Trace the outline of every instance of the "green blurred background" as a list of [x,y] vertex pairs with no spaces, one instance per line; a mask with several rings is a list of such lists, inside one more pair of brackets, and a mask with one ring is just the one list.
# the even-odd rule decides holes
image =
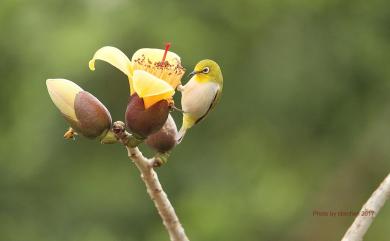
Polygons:
[[[285,240],[320,241],[340,239],[355,217],[313,217],[313,211],[357,211],[390,170],[390,9],[388,0],[318,0],[278,1],[264,0],[188,1],[96,0],[71,1],[65,0],[1,0],[0,5],[0,107],[1,136],[0,141],[0,240],[9,241],[133,241],[152,241],[169,240],[135,167],[127,158],[125,149],[118,145],[104,145],[82,138],[68,142],[62,138],[67,125],[49,98],[45,84],[47,78],[68,78],[98,97],[110,110],[114,120],[123,120],[128,94],[128,84],[125,76],[110,65],[99,62],[95,72],[89,71],[87,64],[95,51],[105,45],[118,47],[130,56],[136,50],[143,47],[163,48],[166,41],[172,42],[172,50],[180,55],[184,66],[190,70],[199,59],[210,58],[220,63],[225,79],[224,92],[220,103],[206,120],[191,130],[181,145],[175,149],[167,165],[158,170],[161,181],[175,207],[191,240]],[[378,241],[389,240],[390,203],[379,214],[365,240]],[[176,114],[177,124],[181,123],[180,116]]]

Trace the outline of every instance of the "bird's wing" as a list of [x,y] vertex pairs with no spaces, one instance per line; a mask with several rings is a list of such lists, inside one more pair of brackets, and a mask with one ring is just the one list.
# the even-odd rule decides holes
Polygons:
[[218,103],[222,92],[221,93],[221,88],[218,88],[212,102],[211,103],[208,109],[203,116],[202,116],[198,119],[196,120],[195,124],[196,124],[205,118],[208,114],[216,105]]

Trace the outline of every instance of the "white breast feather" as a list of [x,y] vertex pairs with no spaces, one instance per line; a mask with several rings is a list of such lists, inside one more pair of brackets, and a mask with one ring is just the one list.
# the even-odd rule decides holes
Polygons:
[[211,82],[204,83],[200,83],[193,78],[184,86],[182,94],[181,104],[183,111],[188,113],[192,116],[196,118],[200,118],[206,113],[210,106],[218,90],[219,86],[217,83]]

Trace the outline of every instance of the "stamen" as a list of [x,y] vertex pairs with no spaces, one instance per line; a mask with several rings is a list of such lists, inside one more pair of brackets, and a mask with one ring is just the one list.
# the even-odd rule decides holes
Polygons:
[[164,66],[165,58],[166,60],[166,56],[170,47],[171,47],[171,43],[167,42],[169,43],[166,43],[165,47],[165,51],[162,59],[162,63]]

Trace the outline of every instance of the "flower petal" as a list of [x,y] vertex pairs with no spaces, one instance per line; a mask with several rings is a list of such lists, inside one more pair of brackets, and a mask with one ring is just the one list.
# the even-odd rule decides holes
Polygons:
[[144,105],[145,109],[147,109],[152,106],[156,103],[162,100],[166,100],[171,99],[172,96],[173,95],[168,92],[167,93],[159,95],[153,96],[144,97],[143,99],[144,101]]
[[134,90],[138,95],[139,97],[144,99],[145,108],[147,108],[161,100],[165,99],[169,99],[173,96],[175,91],[169,84],[164,81],[145,71],[141,70],[135,70],[133,77],[133,84]]
[[114,47],[108,46],[106,46],[101,48],[97,51],[96,52],[93,57],[89,62],[89,67],[93,72],[95,69],[95,61],[97,60],[101,60],[106,62],[112,65],[120,70],[129,77],[132,76],[132,65],[128,57],[120,50]]
[[[149,61],[153,62],[153,63],[162,61],[163,56],[165,51],[161,49],[149,48],[143,48],[138,50],[133,54],[132,58],[132,62],[134,62],[138,59],[142,59],[146,57],[147,57]],[[168,50],[165,61],[167,61],[171,64],[178,64],[181,62],[180,58],[176,53],[169,51]]]
[[128,78],[130,91],[130,95],[133,95],[135,91],[134,92],[133,83],[133,76],[132,76]]
[[46,79],[46,83],[50,97],[56,106],[61,112],[64,116],[69,118],[74,121],[78,121],[75,113],[74,104],[76,96],[79,92],[84,91],[81,87],[71,81],[64,79]]
[[133,80],[133,84],[135,92],[142,98],[147,97],[159,95],[167,93],[171,93],[171,97],[174,93],[174,90],[169,84],[164,81],[145,71],[141,70],[136,70],[135,72],[134,70]]

